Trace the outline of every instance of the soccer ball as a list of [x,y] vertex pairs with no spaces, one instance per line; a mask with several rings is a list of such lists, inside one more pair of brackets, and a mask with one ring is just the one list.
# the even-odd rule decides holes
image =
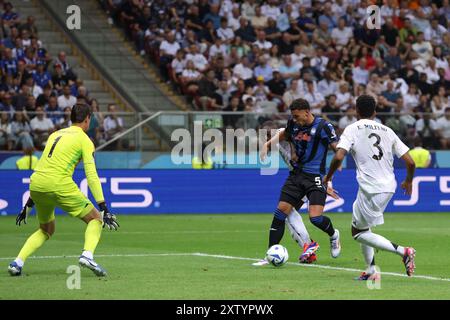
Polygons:
[[275,245],[271,247],[270,247],[267,252],[266,254],[266,258],[273,266],[278,267],[282,266],[283,265],[287,262],[289,256],[288,253],[287,249],[281,245]]

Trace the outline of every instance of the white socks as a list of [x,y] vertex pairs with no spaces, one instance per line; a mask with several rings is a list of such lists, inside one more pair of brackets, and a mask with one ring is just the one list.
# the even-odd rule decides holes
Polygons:
[[13,261],[15,261],[19,267],[23,267],[24,263],[24,261],[22,260],[23,259],[17,258]]
[[398,254],[398,255],[403,256],[404,254],[404,247],[395,245],[391,242],[385,238],[381,236],[370,231],[365,231],[358,234],[355,239],[362,244],[375,248],[382,250],[387,251]]
[[303,222],[301,215],[293,208],[291,212],[287,217],[286,222],[287,227],[288,225],[288,229],[291,234],[292,238],[296,241],[302,250],[305,243],[309,244],[311,242],[310,237]]
[[366,272],[370,274],[373,274],[375,270],[375,265],[371,263],[374,261],[374,257],[375,251],[374,253],[374,248],[367,245],[361,243],[361,248],[364,258],[365,262],[367,267]]
[[82,252],[82,255],[88,258],[89,259],[93,260],[93,253],[89,251],[86,251],[86,250]]

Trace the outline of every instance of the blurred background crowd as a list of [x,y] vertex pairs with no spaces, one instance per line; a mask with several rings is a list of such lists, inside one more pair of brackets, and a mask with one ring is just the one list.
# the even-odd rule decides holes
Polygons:
[[[450,106],[448,98],[450,78],[450,34],[448,30],[449,0],[435,1],[425,0],[411,1],[389,0],[382,1],[352,0],[323,1],[317,0],[266,1],[200,0],[148,1],[144,0],[101,0],[102,5],[109,15],[110,23],[121,26],[140,54],[149,57],[159,68],[161,77],[187,98],[194,110],[239,111],[253,113],[270,113],[285,112],[293,100],[300,97],[308,100],[315,114],[328,118],[340,132],[349,124],[356,121],[354,105],[356,97],[363,93],[372,94],[378,101],[378,116],[376,120],[388,125],[411,146],[420,139],[426,147],[433,149],[448,149],[450,145]],[[370,14],[369,5],[379,5],[380,28],[371,28],[374,24],[367,23]],[[223,117],[226,127],[243,127],[242,116]],[[267,119],[260,116],[259,122]]]

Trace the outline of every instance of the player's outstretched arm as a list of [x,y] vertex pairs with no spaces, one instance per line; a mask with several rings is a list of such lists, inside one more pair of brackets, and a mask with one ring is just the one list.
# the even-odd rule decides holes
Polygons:
[[285,140],[285,129],[282,129],[274,136],[268,141],[264,144],[260,152],[260,157],[261,161],[265,161],[266,158],[269,150],[272,145]]
[[335,172],[340,168],[345,157],[347,153],[346,149],[338,148],[331,162],[330,167],[328,173],[324,178],[323,184],[326,186],[327,190],[327,194],[334,198],[334,199],[338,199],[339,198],[332,186],[331,183],[333,177]]
[[115,215],[109,212],[104,199],[101,183],[97,173],[94,157],[94,146],[91,140],[86,136],[86,140],[84,142],[82,146],[82,154],[86,178],[87,178],[89,188],[94,198],[99,206],[103,219],[103,227],[107,226],[111,230],[116,230],[119,226]]
[[26,223],[27,225],[27,218],[29,214],[32,210],[34,206],[34,203],[30,196],[26,203],[21,212],[21,213],[18,214],[16,218],[16,225],[20,226],[23,221],[25,225]]
[[405,190],[405,194],[410,195],[412,194],[412,184],[416,166],[415,165],[414,161],[407,151],[401,158],[405,161],[407,173],[407,177],[405,179],[401,184],[401,188]]

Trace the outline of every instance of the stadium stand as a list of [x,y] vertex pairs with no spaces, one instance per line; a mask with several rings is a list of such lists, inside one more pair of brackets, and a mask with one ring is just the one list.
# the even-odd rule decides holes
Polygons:
[[[100,111],[99,103],[104,111],[109,104],[116,103],[110,94],[103,89],[100,82],[96,80],[79,64],[77,57],[73,55],[71,48],[53,28],[51,24],[33,2],[16,1],[10,2],[5,1],[0,8],[2,20],[1,24],[0,69],[1,74],[0,93],[0,149],[7,150],[18,150],[33,147],[39,150],[43,148],[47,137],[53,131],[70,125],[70,108],[77,103],[89,103],[96,111]],[[102,113],[98,113],[89,134],[96,145],[106,138],[103,128]]]
[[[378,120],[388,125],[412,147],[415,137],[421,137],[425,147],[432,149],[448,149],[450,138],[449,82],[450,78],[450,34],[447,27],[450,14],[449,1],[395,1],[340,0],[336,1],[290,1],[176,0],[172,1],[154,0],[98,0],[109,16],[110,23],[119,26],[134,44],[138,53],[149,58],[159,69],[163,80],[171,83],[191,103],[193,110],[262,112],[270,110],[284,112],[294,98],[303,97],[309,101],[315,113],[320,114],[332,121],[341,131],[349,124],[356,121],[353,108],[357,94],[368,93],[374,95],[378,102]],[[381,29],[369,29],[367,7],[373,3],[381,6]],[[240,123],[227,123],[233,128]]]

